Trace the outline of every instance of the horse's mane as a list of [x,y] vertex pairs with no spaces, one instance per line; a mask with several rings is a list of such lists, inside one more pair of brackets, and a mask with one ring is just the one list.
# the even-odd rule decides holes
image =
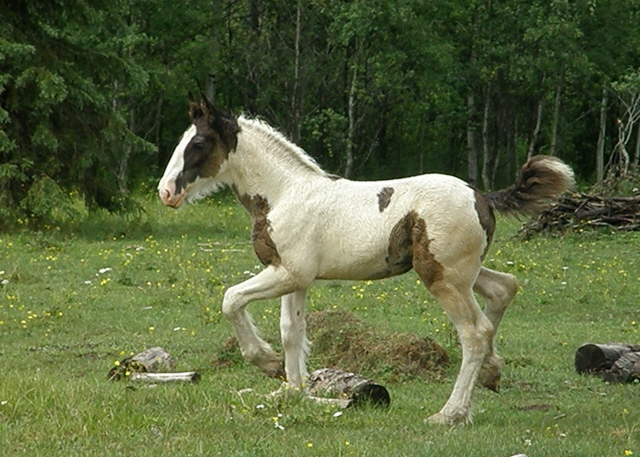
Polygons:
[[259,137],[260,141],[269,146],[271,151],[279,155],[283,156],[294,164],[300,165],[305,169],[314,173],[328,176],[327,172],[322,169],[317,162],[302,149],[291,141],[284,135],[264,121],[259,119],[250,118],[242,114],[238,120],[242,130],[251,131],[251,133]]

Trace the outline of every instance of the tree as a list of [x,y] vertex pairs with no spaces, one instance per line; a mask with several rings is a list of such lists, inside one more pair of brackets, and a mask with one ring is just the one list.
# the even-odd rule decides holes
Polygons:
[[82,191],[90,203],[109,208],[117,207],[118,188],[109,169],[122,158],[123,149],[114,150],[114,146],[126,143],[124,150],[134,147],[153,149],[152,145],[142,140],[129,129],[118,102],[122,87],[143,89],[148,77],[140,66],[117,50],[112,42],[102,41],[96,31],[101,30],[108,24],[121,25],[116,3],[102,4],[76,0],[62,8],[49,0],[36,0],[28,2],[13,2],[0,7],[4,23],[0,31],[0,121],[0,213],[7,222],[16,216],[27,217],[35,221],[47,219],[55,206],[63,206],[63,196],[74,187]]

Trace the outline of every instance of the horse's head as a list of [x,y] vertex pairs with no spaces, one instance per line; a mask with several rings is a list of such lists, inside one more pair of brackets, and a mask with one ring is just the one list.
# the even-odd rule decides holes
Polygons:
[[218,187],[216,178],[227,160],[230,153],[235,150],[237,143],[237,135],[240,130],[235,117],[226,115],[212,106],[204,95],[198,103],[190,95],[190,116],[192,124],[184,133],[172,156],[158,187],[160,198],[164,204],[176,208],[180,206],[184,201],[204,196]]

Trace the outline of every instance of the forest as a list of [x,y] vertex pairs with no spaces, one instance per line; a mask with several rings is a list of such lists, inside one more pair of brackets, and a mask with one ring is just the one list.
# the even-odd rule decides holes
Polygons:
[[0,229],[24,220],[43,222],[55,211],[71,209],[70,198],[81,198],[89,209],[127,210],[137,189],[153,189],[188,121],[187,108],[188,93],[204,95],[225,111],[262,118],[300,145],[329,172],[354,179],[383,179],[428,172],[454,173],[484,191],[510,184],[520,163],[533,154],[557,155],[573,166],[582,184],[593,185],[609,175],[636,176],[640,155],[640,0],[171,0],[9,0],[0,4]]

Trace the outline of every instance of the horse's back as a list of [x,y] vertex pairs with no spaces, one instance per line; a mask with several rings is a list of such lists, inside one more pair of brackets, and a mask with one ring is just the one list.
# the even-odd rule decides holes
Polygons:
[[[430,174],[396,180],[359,182],[342,179],[325,183],[324,189],[312,189],[304,206],[295,211],[291,208],[283,211],[290,219],[287,232],[281,242],[299,247],[291,252],[303,250],[307,261],[314,259],[317,266],[316,277],[327,279],[363,279],[387,277],[402,273],[411,268],[411,263],[401,258],[411,258],[410,252],[403,253],[412,242],[411,238],[419,225],[423,231],[432,254],[443,261],[460,256],[462,251],[480,256],[487,244],[475,210],[475,191],[463,181],[448,175]],[[398,265],[389,265],[395,256],[401,256]],[[296,220],[305,221],[304,227],[294,227]]]

